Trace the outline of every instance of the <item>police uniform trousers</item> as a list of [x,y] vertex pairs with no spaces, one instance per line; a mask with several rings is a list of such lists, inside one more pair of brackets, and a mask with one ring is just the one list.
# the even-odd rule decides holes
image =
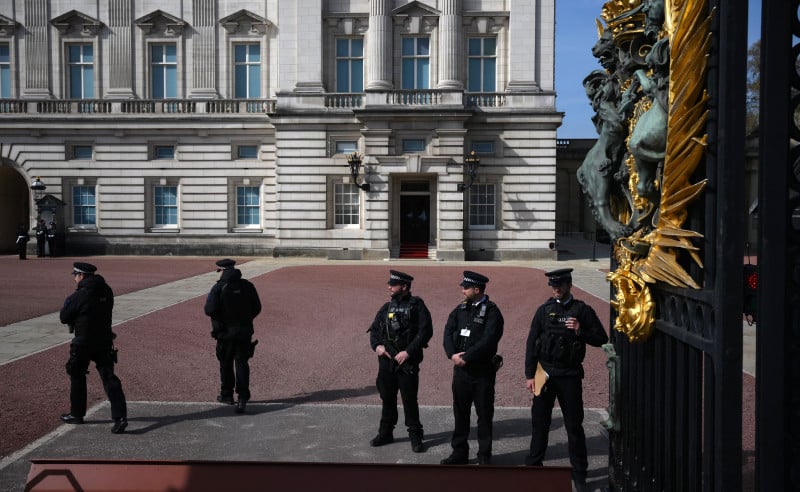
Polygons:
[[491,457],[492,447],[496,371],[491,365],[485,367],[477,367],[469,369],[465,367],[454,367],[452,384],[454,423],[454,430],[451,442],[454,456],[467,458],[469,449],[468,442],[470,427],[471,406],[474,402],[477,418],[478,457]]
[[391,433],[398,421],[397,394],[399,389],[403,405],[405,422],[409,435],[422,435],[423,429],[419,416],[418,396],[419,378],[419,365],[411,365],[403,368],[385,356],[378,357],[379,369],[376,383],[382,402],[382,409],[380,423],[380,433]]
[[588,466],[587,451],[583,426],[584,412],[582,396],[582,379],[576,376],[551,376],[548,380],[544,390],[539,396],[534,397],[531,410],[532,426],[532,434],[530,448],[530,453],[525,460],[525,465],[541,466],[546,452],[553,408],[556,397],[562,410],[564,425],[568,439],[568,447],[570,462],[573,469],[573,478],[585,479]]
[[250,370],[248,360],[251,354],[251,341],[243,341],[217,340],[216,355],[220,365],[221,390],[220,393],[223,397],[233,396],[234,389],[241,400],[249,400],[251,395],[249,388]]
[[71,383],[70,394],[70,414],[76,417],[84,417],[87,409],[87,385],[86,376],[90,363],[94,361],[105,391],[110,403],[112,419],[116,420],[127,417],[126,401],[120,379],[114,374],[114,364],[111,346],[99,346],[73,344],[70,348],[70,357],[67,363],[67,371],[70,376]]

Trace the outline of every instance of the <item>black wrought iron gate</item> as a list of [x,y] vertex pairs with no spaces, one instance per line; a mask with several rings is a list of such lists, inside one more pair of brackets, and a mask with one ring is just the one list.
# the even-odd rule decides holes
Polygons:
[[704,162],[696,173],[709,179],[704,196],[689,209],[688,227],[705,235],[702,250],[703,267],[684,265],[701,289],[675,288],[659,283],[652,290],[656,321],[654,334],[645,342],[629,343],[625,336],[614,331],[612,339],[618,358],[617,394],[618,427],[610,432],[609,480],[615,490],[648,491],[741,491],[742,367],[742,264],[744,245],[744,215],[745,97],[747,0],[713,0],[708,3],[711,14],[711,46],[707,81],[710,113],[707,126],[708,142]]

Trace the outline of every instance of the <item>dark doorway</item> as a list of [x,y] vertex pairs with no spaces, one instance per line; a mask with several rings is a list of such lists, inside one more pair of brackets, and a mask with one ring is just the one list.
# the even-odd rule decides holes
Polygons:
[[400,237],[401,245],[400,258],[427,258],[430,238],[430,195],[400,195]]
[[29,207],[30,191],[24,177],[11,167],[6,165],[0,165],[0,252],[6,253],[16,251],[16,232],[19,225],[23,225],[26,229],[30,228],[30,212]]

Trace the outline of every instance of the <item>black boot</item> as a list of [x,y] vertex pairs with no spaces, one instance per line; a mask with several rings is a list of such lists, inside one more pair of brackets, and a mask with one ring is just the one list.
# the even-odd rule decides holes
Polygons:
[[393,430],[389,428],[385,428],[381,427],[376,437],[374,437],[370,442],[371,447],[377,447],[392,443],[394,442],[393,434]]
[[420,453],[425,452],[426,448],[423,441],[423,434],[420,430],[420,432],[410,432],[409,434],[411,445],[412,451],[416,453]]
[[467,465],[469,461],[467,457],[468,456],[464,456],[454,453],[446,458],[441,460],[439,464],[446,465]]
[[239,414],[243,414],[245,413],[246,405],[248,400],[240,398],[236,404],[235,413]]

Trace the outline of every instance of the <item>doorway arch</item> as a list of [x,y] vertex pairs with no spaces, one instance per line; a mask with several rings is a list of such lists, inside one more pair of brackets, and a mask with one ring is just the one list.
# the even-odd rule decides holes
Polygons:
[[7,253],[16,252],[16,231],[19,224],[23,224],[26,228],[30,229],[30,213],[31,201],[29,187],[25,177],[13,166],[4,160],[0,164],[0,251]]

